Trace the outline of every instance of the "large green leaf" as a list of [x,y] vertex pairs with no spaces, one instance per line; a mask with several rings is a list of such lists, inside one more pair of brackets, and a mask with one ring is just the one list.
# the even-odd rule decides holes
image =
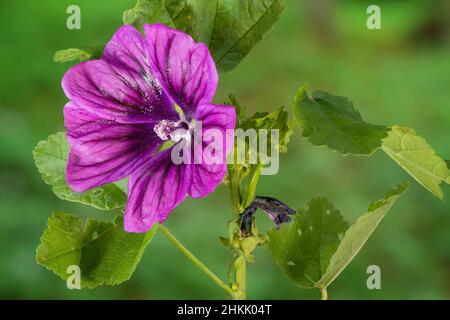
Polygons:
[[450,173],[445,161],[440,158],[431,147],[426,143],[425,139],[415,133],[413,129],[405,127],[393,126],[387,138],[383,140],[382,148],[387,154],[424,187],[440,199],[443,199],[443,193],[439,185],[442,181],[450,183]]
[[93,288],[102,285],[116,285],[130,278],[141,258],[144,250],[153,237],[157,229],[157,225],[146,233],[128,233],[123,230],[122,217],[117,217],[114,223],[100,221],[95,219],[88,219],[85,224],[80,218],[61,212],[56,212],[48,219],[48,226],[41,238],[41,242],[36,251],[36,261],[65,280],[69,277],[68,267],[74,265],[79,267],[81,272],[81,287]]
[[126,202],[126,194],[123,190],[123,184],[110,184],[95,188],[83,193],[73,192],[66,183],[66,168],[69,150],[69,146],[64,131],[50,135],[46,140],[40,141],[33,151],[33,155],[37,167],[42,176],[43,180],[48,184],[52,186],[52,190],[60,199],[77,202],[89,205],[101,210],[109,210],[124,207]]
[[321,197],[311,200],[305,208],[297,210],[292,222],[283,224],[280,230],[273,230],[269,231],[269,235],[270,239],[269,246],[270,251],[277,264],[286,275],[299,286],[305,288],[310,288],[315,286],[325,272],[331,258],[340,243],[340,238],[344,233],[348,226],[340,213],[327,199]]
[[332,258],[326,272],[316,285],[317,287],[326,288],[345,268],[358,253],[384,217],[402,193],[405,192],[408,187],[408,182],[404,182],[390,189],[383,199],[376,201],[370,205],[367,212],[358,218],[354,224],[348,228],[342,240]]
[[[193,2],[184,0],[137,0],[136,6],[133,8],[125,11],[123,15],[123,20],[124,24],[130,24],[143,31],[143,26],[148,23],[159,23],[164,24],[173,28],[184,26],[184,31],[188,26],[193,24],[193,7],[196,3],[196,1]],[[209,2],[212,3],[215,1],[203,1],[203,6],[207,6]],[[185,13],[190,13],[190,19],[185,19],[188,17]]]
[[264,34],[270,30],[279,18],[284,8],[283,0],[199,0],[138,0],[135,7],[124,12],[123,22],[141,29],[145,23],[153,23],[158,22],[185,31],[192,35],[195,40],[207,44],[220,71],[229,71],[235,67],[262,38]]
[[96,47],[94,48],[85,48],[81,49],[77,48],[73,48],[57,51],[54,56],[53,59],[54,62],[67,62],[76,60],[83,61],[100,58],[103,50],[101,47]]
[[314,92],[312,99],[308,97],[305,86],[299,89],[295,98],[294,105],[294,116],[301,126],[303,130],[303,136],[308,138],[311,143],[316,146],[326,146],[342,154],[365,155],[371,155],[375,150],[381,146],[383,138],[387,136],[389,128],[384,126],[374,125],[368,123],[363,120],[360,114],[354,107],[352,102],[344,97],[337,96],[321,91]]
[[404,182],[391,189],[383,199],[375,202],[370,205],[367,213],[359,217],[355,223],[347,229],[347,224],[343,219],[339,211],[334,208],[332,204],[322,197],[314,199],[303,209],[298,210],[292,222],[284,224],[279,230],[270,230],[269,235],[269,248],[273,258],[284,274],[296,284],[303,288],[326,288],[344,269],[356,255],[362,247],[399,196],[407,189],[408,183]]

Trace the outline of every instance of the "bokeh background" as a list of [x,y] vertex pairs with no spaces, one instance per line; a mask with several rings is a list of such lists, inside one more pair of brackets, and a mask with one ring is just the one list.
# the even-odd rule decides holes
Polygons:
[[[53,53],[59,49],[104,44],[121,24],[122,12],[134,6],[135,0],[21,0],[0,0],[0,233],[0,298],[57,299],[101,298],[178,299],[201,299],[224,298],[223,292],[190,263],[162,234],[158,234],[150,245],[131,280],[119,286],[77,291],[67,289],[64,282],[35,262],[35,250],[49,215],[55,210],[64,210],[85,217],[94,216],[109,220],[113,216],[82,205],[59,200],[43,182],[33,163],[31,152],[38,141],[63,128],[62,109],[66,101],[59,82],[70,65],[52,63]],[[269,111],[281,105],[290,108],[297,88],[306,81],[312,89],[322,89],[351,98],[364,117],[370,122],[389,125],[398,124],[413,127],[444,157],[450,158],[450,6],[447,0],[438,1],[286,0],[287,7],[278,24],[234,71],[221,76],[216,100],[223,103],[229,93],[235,94],[251,113],[257,110]],[[394,207],[359,254],[329,289],[330,299],[450,299],[450,207],[413,182],[409,190]],[[302,138],[297,128],[286,155],[282,156],[278,175],[262,177],[257,194],[276,197],[297,208],[314,196],[323,195],[329,198],[351,223],[364,212],[370,202],[381,197],[389,187],[410,177],[380,151],[372,157],[343,157],[325,148],[314,148]],[[230,258],[230,252],[217,239],[226,234],[226,223],[230,216],[228,191],[222,184],[211,196],[201,200],[188,200],[176,209],[167,221],[168,227],[205,263],[224,279]],[[318,299],[320,294],[314,290],[302,290],[291,283],[276,268],[265,247],[256,249],[256,262],[248,266],[248,297],[256,299]],[[366,267],[372,264],[380,265],[382,274],[382,289],[370,291],[366,287]],[[82,29],[70,31],[66,27],[66,7],[74,3],[81,7]],[[379,4],[382,11],[382,30],[367,30],[366,25],[368,4]],[[260,214],[257,220],[262,229],[270,227],[267,219]],[[449,186],[444,186],[445,191],[449,197]]]

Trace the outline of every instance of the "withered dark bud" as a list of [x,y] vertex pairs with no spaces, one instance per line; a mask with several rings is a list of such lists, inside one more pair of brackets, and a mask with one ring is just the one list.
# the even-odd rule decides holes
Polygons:
[[268,216],[275,224],[277,229],[279,228],[282,223],[288,222],[292,219],[288,216],[295,214],[295,210],[292,209],[288,206],[282,202],[274,198],[265,196],[256,196],[252,202],[244,211],[241,217],[241,224],[240,228],[243,235],[249,235],[250,233],[254,215],[257,209],[258,208],[264,211]]

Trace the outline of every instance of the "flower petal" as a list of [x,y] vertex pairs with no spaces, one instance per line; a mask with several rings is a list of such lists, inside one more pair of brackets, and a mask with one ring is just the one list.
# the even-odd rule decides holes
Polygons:
[[151,73],[149,53],[150,48],[146,41],[145,37],[136,29],[130,25],[124,25],[118,29],[103,51],[102,60],[108,63],[115,72],[120,75],[127,84],[137,90],[150,106],[158,106],[153,111],[159,119],[174,119],[176,116],[176,112],[171,101],[163,91],[158,80]]
[[[193,198],[203,197],[211,193],[222,180],[227,169],[226,158],[231,151],[234,145],[234,131],[236,119],[235,107],[223,105],[204,104],[199,106],[196,111],[195,119],[202,124],[202,144],[194,144],[194,149],[198,152],[194,152],[195,163],[191,164],[192,178],[192,183],[190,187],[189,193]],[[201,161],[197,161],[200,153]]]
[[81,108],[72,102],[68,102],[64,109],[65,125],[67,129],[67,135],[70,146],[71,146],[67,168],[67,180],[70,187],[77,192],[82,192],[88,189],[122,179],[132,173],[149,159],[161,142],[153,131],[153,124],[122,124],[100,118],[100,117]]
[[129,181],[129,192],[127,204],[125,211],[124,227],[127,232],[145,232],[152,227],[154,223],[160,223],[164,221],[172,210],[187,197],[187,191],[191,181],[189,167],[185,165],[177,165],[172,162],[171,157],[171,153],[172,147],[159,153],[155,157],[139,170],[132,174]]
[[65,73],[62,82],[62,86],[67,97],[81,107],[106,119],[124,123],[139,123],[155,121],[163,119],[176,119],[177,115],[172,103],[159,84],[149,72],[148,60],[143,52],[148,52],[143,36],[131,26],[124,26],[118,30],[106,47],[102,59],[83,62],[74,66]]
[[195,43],[193,39],[187,34],[177,30],[159,24],[147,25],[144,26],[147,41],[150,47],[150,63],[153,74],[160,80],[161,84],[174,101],[180,106],[188,117],[193,116],[195,109],[198,105],[211,102],[218,84],[218,74],[213,60],[206,45],[202,43]]
[[229,130],[234,130],[236,123],[236,114],[235,107],[227,105],[208,104],[205,104],[198,106],[195,115],[195,119],[202,122],[203,128],[216,128],[224,131]]
[[146,80],[141,75],[151,74],[150,69],[148,53],[149,53],[149,46],[146,44],[144,36],[136,29],[130,25],[124,25],[118,29],[106,46],[103,51],[102,59],[108,63],[113,67],[119,69],[128,75],[127,79],[134,80],[137,84],[141,84],[141,82]]

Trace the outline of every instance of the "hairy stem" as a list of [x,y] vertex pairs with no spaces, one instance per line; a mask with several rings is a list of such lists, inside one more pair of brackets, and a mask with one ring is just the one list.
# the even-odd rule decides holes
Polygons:
[[197,258],[177,239],[175,237],[167,228],[162,225],[159,225],[159,228],[164,234],[183,254],[201,270],[215,283],[229,294],[232,295],[234,291],[228,286],[217,276],[208,268]]

